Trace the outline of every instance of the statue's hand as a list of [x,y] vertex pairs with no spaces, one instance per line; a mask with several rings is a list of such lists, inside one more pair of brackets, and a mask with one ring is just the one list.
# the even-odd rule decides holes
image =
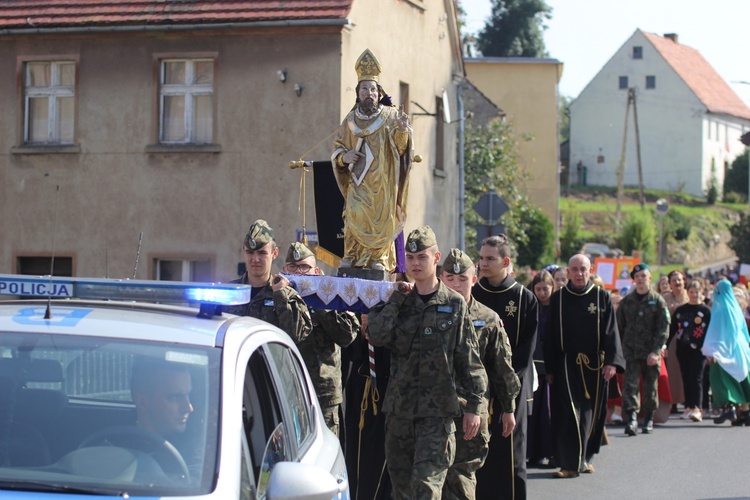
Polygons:
[[398,114],[396,118],[396,121],[398,128],[401,132],[405,132],[408,128],[409,124],[409,117],[407,113],[405,113],[405,108],[402,103],[399,108]]
[[356,162],[359,158],[364,156],[364,154],[356,150],[349,150],[343,154],[342,160],[345,165],[351,164]]

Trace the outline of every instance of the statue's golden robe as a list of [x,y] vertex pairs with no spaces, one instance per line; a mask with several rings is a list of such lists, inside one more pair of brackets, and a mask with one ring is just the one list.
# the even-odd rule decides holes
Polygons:
[[[345,200],[344,258],[351,260],[352,266],[370,268],[376,263],[381,263],[389,272],[396,267],[396,258],[394,240],[403,229],[405,223],[408,188],[408,178],[412,157],[412,130],[399,131],[396,121],[398,111],[395,107],[381,106],[378,112],[369,117],[354,109],[343,120],[334,143],[332,161],[337,182]],[[342,155],[349,150],[355,149],[361,137],[372,155],[372,160],[360,183],[356,183],[348,165],[343,164]],[[364,151],[364,144],[359,150]]]

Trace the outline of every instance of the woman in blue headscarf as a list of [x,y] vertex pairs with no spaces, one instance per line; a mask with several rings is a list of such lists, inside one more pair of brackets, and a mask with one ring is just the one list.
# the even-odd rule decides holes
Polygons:
[[[730,281],[720,280],[717,284],[713,294],[713,304],[710,321],[702,349],[703,354],[710,359],[710,380],[714,405],[724,407],[722,414],[713,421],[720,424],[728,420],[733,422],[737,419],[736,412],[733,405],[750,402],[750,381],[748,377],[750,370],[750,337],[744,316],[734,295]],[[750,419],[746,414],[745,418],[750,424]]]

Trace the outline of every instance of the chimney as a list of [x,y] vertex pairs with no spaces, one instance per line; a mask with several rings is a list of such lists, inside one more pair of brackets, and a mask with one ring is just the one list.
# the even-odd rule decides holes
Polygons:
[[671,40],[675,43],[678,44],[678,34],[676,33],[667,33],[663,35],[665,39],[666,38]]

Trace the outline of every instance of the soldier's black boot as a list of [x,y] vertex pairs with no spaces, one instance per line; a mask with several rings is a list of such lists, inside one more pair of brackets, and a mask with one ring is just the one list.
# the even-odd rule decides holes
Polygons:
[[649,434],[653,432],[653,427],[654,423],[653,422],[654,412],[650,412],[644,416],[644,420],[642,428],[642,433],[645,434]]
[[635,411],[631,411],[624,414],[625,426],[625,434],[629,436],[637,436],[637,416]]

